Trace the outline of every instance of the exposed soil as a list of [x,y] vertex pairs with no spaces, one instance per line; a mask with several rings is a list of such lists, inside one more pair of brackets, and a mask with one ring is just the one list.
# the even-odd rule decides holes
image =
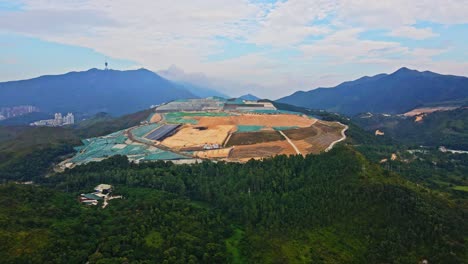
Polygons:
[[279,126],[289,126],[308,127],[312,125],[316,122],[316,119],[306,117],[302,116],[281,114],[273,115],[249,114],[245,114],[237,116],[215,117],[194,117],[194,119],[197,119],[200,126],[210,126],[223,124],[224,125],[255,125],[268,127]]
[[227,158],[229,155],[232,149],[233,148],[224,148],[222,149],[216,149],[210,150],[198,151],[194,153],[194,156],[201,158]]
[[205,144],[217,144],[221,145],[230,132],[234,130],[236,126],[228,125],[223,125],[213,126],[206,130],[200,130],[196,128],[191,125],[185,125],[175,134],[165,139],[162,143],[166,146],[174,148],[184,148],[197,146],[201,146]]
[[162,116],[160,114],[156,113],[154,114],[153,115],[150,120],[150,123],[156,123],[161,121],[162,120]]
[[243,145],[248,145],[266,142],[276,141],[280,141],[285,140],[277,131],[260,131],[258,132],[248,132],[234,133],[229,140],[226,145],[228,146]]
[[283,132],[286,136],[292,140],[300,140],[305,138],[310,137],[316,136],[319,132],[319,130],[315,127],[317,125],[313,125],[315,126],[305,128],[292,129],[288,130],[284,130]]
[[292,155],[297,154],[288,142],[284,140],[285,141],[278,141],[248,145],[238,146],[234,147],[229,156],[229,159],[245,159],[256,158],[271,157],[277,155],[285,154],[288,155]]

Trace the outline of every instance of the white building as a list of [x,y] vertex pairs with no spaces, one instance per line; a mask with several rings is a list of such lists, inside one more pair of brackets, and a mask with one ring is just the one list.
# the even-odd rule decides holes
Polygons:
[[59,126],[62,125],[63,121],[62,114],[60,113],[55,113],[54,118],[55,116],[54,120],[54,124],[55,126]]
[[62,114],[60,113],[55,113],[54,118],[55,119],[41,120],[40,120],[30,124],[32,126],[58,126],[69,125],[74,124],[74,116],[72,113],[68,113],[66,116],[62,116]]
[[74,124],[74,115],[72,113],[68,113],[64,118],[63,116],[63,123],[61,124],[66,125]]

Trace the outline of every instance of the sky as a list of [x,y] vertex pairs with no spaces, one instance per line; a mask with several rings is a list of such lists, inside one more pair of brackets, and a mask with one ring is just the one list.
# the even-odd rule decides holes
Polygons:
[[24,79],[47,74],[57,74],[103,67],[106,59],[112,69],[126,70],[143,67],[181,81],[189,81],[216,89],[232,96],[252,93],[260,97],[274,99],[291,94],[295,91],[334,86],[342,82],[380,73],[390,73],[403,66],[419,70],[429,70],[441,73],[468,76],[468,0],[378,0],[284,0],[280,1],[258,0],[45,0],[0,0],[0,81]]

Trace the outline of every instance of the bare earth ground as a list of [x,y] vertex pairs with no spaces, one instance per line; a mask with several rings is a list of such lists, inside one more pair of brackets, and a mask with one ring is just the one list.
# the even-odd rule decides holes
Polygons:
[[317,154],[321,152],[326,150],[332,143],[342,138],[343,136],[341,132],[345,127],[341,124],[329,122],[318,121],[312,127],[287,130],[283,131],[285,135],[289,137],[293,143],[303,155],[308,153]]
[[284,140],[284,138],[276,131],[260,131],[258,132],[249,132],[233,133],[226,145],[227,146],[246,145],[250,145],[259,143]]
[[193,155],[199,158],[227,158],[233,148],[225,148],[221,149],[217,149],[200,151],[196,151]]
[[228,160],[234,160],[245,161],[252,158],[261,158],[270,157],[283,154],[288,155],[293,155],[297,153],[295,151],[287,141],[283,140],[284,141],[277,141],[261,143],[249,145],[235,146],[231,152]]
[[279,126],[289,126],[308,127],[314,124],[318,120],[302,116],[281,114],[275,115],[246,114],[237,116],[215,117],[193,117],[198,120],[198,125],[210,127],[210,126],[222,124],[225,125],[255,125],[268,127]]
[[153,115],[150,120],[150,123],[156,123],[161,121],[162,120],[162,116],[160,114],[156,113],[154,114]]
[[176,149],[186,147],[201,146],[205,144],[217,144],[221,145],[225,139],[231,131],[235,130],[236,127],[232,125],[215,125],[210,127],[209,129],[203,130],[195,129],[200,125],[196,126],[188,125],[184,125],[177,133],[163,140],[162,144],[168,147]]
[[457,107],[425,107],[423,108],[417,108],[410,111],[404,114],[404,116],[412,117],[413,116],[417,116],[423,114],[432,113],[438,111],[448,111],[453,110],[459,108]]
[[[224,159],[230,161],[246,161],[253,158],[258,159],[284,154],[288,155],[318,153],[325,151],[335,142],[342,140],[344,136],[342,132],[345,126],[339,123],[322,121],[302,116],[284,114],[272,115],[247,114],[236,116],[199,116],[191,117],[198,121],[197,125],[185,124],[173,135],[163,140],[161,144],[176,151],[195,151],[193,155],[198,158],[211,158]],[[264,126],[263,131],[235,133],[238,125]],[[229,137],[226,148],[211,150],[203,150],[203,144],[217,144],[222,145]],[[271,127],[289,127],[297,127],[296,129],[282,130],[283,135]],[[290,138],[290,143],[284,138]]]

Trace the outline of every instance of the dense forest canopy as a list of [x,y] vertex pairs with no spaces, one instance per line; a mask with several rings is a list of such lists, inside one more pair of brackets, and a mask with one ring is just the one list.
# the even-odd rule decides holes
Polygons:
[[[136,165],[128,162],[125,157],[117,156],[99,163],[91,163],[39,181],[43,188],[6,185],[2,193],[4,204],[8,202],[8,193],[19,192],[18,201],[3,212],[4,223],[17,218],[18,206],[24,203],[26,218],[16,226],[5,225],[4,247],[8,249],[5,258],[15,260],[32,258],[53,260],[54,263],[63,261],[54,243],[61,243],[77,261],[89,260],[93,263],[132,261],[167,263],[221,263],[225,262],[274,263],[320,262],[329,263],[415,263],[426,257],[435,263],[459,263],[467,257],[464,236],[467,230],[460,212],[452,208],[457,206],[427,188],[419,187],[367,161],[362,155],[347,147],[339,147],[329,153],[313,156],[281,156],[263,161],[251,161],[245,164],[204,162],[196,165],[175,165],[171,163],[159,162]],[[73,200],[75,196],[103,182],[115,185],[116,192],[124,195],[124,201],[113,201],[107,209],[83,207]],[[38,244],[31,244],[20,257],[13,254],[21,244],[7,239],[33,228],[37,228]],[[83,225],[87,228],[77,236],[64,237],[60,240],[51,239],[63,232],[74,233],[73,229]],[[56,218],[45,218],[48,207],[57,210]],[[81,245],[85,237],[91,238],[87,245]],[[68,206],[60,205],[64,199]],[[35,196],[43,196],[36,201]]]
[[[91,163],[58,173],[52,170],[54,164],[71,153],[82,137],[101,135],[137,124],[148,116],[148,111],[116,119],[101,115],[74,128],[42,129],[0,129],[0,259],[7,263],[288,263],[417,263],[425,258],[432,263],[463,263],[468,258],[466,241],[468,202],[466,189],[468,170],[467,155],[444,153],[432,148],[420,149],[400,144],[390,137],[375,137],[340,115],[288,106],[275,103],[285,110],[292,110],[348,125],[347,140],[327,153],[305,156],[279,156],[261,161],[252,160],[244,164],[207,161],[191,165],[175,165],[170,162],[130,163],[126,157],[116,156],[97,163]],[[76,198],[102,183],[113,184],[116,195],[123,195],[124,199],[111,201],[107,208],[80,205]],[[32,180],[34,185],[12,184]],[[394,153],[396,160],[389,159]]]

